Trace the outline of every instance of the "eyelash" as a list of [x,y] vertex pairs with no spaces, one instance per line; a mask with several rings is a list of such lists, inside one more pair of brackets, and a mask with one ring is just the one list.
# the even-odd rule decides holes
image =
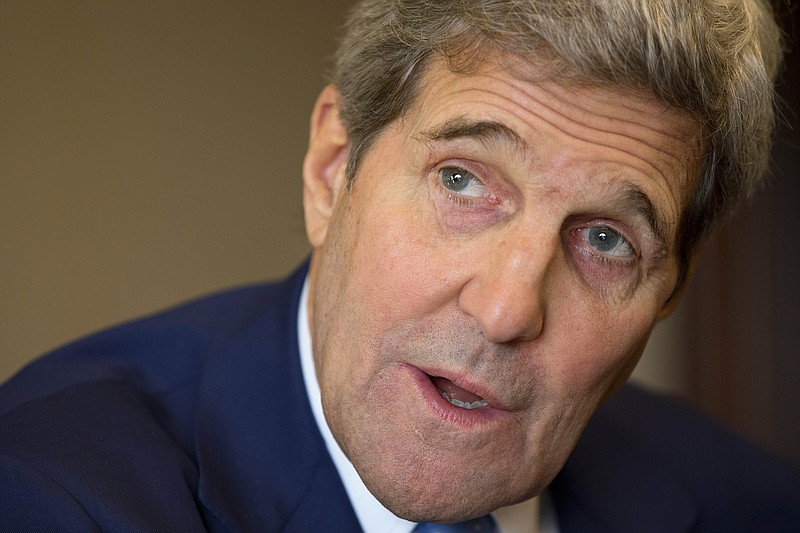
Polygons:
[[438,192],[443,195],[446,200],[450,203],[458,207],[474,207],[476,203],[476,199],[463,196],[448,190],[444,186],[440,185],[438,188]]
[[[488,201],[491,203],[499,203],[494,195],[488,191],[488,188],[485,180],[479,177],[478,173],[473,172],[461,164],[448,164],[437,167],[435,173],[438,189],[443,192],[448,200],[458,205],[467,207],[476,205],[480,201]],[[469,175],[469,179],[473,179],[477,181],[480,187],[484,189],[484,194],[480,196],[461,194],[457,191],[450,189],[444,184],[445,178],[444,173],[452,170],[454,175],[459,175],[459,179],[463,179],[460,175]],[[471,186],[468,182],[466,187]]]
[[[615,225],[603,220],[595,220],[590,223],[575,227],[569,230],[569,239],[571,247],[574,248],[580,257],[587,257],[602,264],[614,267],[627,267],[639,260],[640,256],[639,250],[634,240],[630,238],[627,234]],[[615,233],[625,242],[630,249],[630,255],[624,256],[617,256],[603,252],[592,246],[588,241],[588,232],[594,229],[602,229],[606,228]]]

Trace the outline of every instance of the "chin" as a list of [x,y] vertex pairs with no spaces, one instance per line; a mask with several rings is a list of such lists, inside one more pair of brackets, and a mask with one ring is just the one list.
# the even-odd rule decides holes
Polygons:
[[[457,495],[416,498],[407,494],[399,495],[395,494],[386,498],[378,498],[384,506],[398,516],[407,520],[415,522],[436,522],[447,523],[463,521],[486,515],[499,508],[508,505],[516,501],[503,502],[492,498],[486,499],[484,495],[477,494],[464,497]],[[519,501],[526,499],[521,497]],[[416,492],[412,490],[408,492]]]
[[[457,522],[485,515],[499,508],[523,501],[537,495],[550,479],[536,484],[537,475],[533,473],[521,473],[519,469],[490,471],[485,463],[472,466],[447,464],[437,466],[436,461],[424,456],[406,456],[404,460],[395,453],[387,453],[383,458],[386,462],[366,468],[361,475],[368,489],[388,509],[401,518],[416,522]],[[446,451],[444,455],[450,455],[452,451]],[[434,456],[442,457],[440,452]]]

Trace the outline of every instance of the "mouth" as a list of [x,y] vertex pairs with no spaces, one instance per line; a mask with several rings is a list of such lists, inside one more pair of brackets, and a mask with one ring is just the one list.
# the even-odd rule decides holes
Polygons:
[[490,406],[486,400],[474,393],[460,387],[450,380],[446,378],[437,376],[429,376],[432,382],[445,400],[457,407],[469,410],[484,408]]
[[461,378],[454,376],[447,378],[440,375],[446,371],[431,368],[424,369],[402,362],[399,367],[402,373],[407,375],[422,401],[433,414],[448,423],[453,424],[467,430],[473,430],[479,428],[489,428],[493,431],[498,430],[498,424],[504,424],[514,419],[514,415],[490,390],[479,383],[474,383],[467,377]]

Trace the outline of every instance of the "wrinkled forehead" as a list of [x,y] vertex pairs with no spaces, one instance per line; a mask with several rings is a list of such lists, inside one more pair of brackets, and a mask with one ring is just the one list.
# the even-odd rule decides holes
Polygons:
[[655,122],[668,124],[676,145],[669,148],[680,156],[679,165],[684,168],[676,191],[683,212],[697,186],[704,168],[708,150],[708,133],[701,122],[688,112],[658,98],[653,90],[643,86],[626,86],[581,73],[569,66],[547,48],[543,48],[536,56],[519,56],[492,46],[487,46],[470,55],[462,54],[445,57],[434,53],[422,64],[416,96],[404,115],[426,116],[435,109],[427,108],[429,100],[424,96],[429,95],[437,79],[431,73],[443,68],[462,76],[483,77],[486,81],[493,77],[510,76],[522,82],[546,87],[552,93],[562,95],[566,98],[577,93],[588,96],[593,105],[612,109],[615,105],[640,111],[642,115],[653,117]]

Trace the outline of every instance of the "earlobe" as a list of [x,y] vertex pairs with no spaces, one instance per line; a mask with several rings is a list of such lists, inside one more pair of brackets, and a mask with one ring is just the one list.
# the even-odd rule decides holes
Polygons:
[[303,164],[304,192],[303,196],[306,230],[309,241],[314,248],[318,248],[324,242],[331,216],[345,184],[345,170],[349,146],[346,130],[340,119],[338,106],[339,96],[335,88],[329,85],[323,90],[318,98],[311,116],[309,147]]

